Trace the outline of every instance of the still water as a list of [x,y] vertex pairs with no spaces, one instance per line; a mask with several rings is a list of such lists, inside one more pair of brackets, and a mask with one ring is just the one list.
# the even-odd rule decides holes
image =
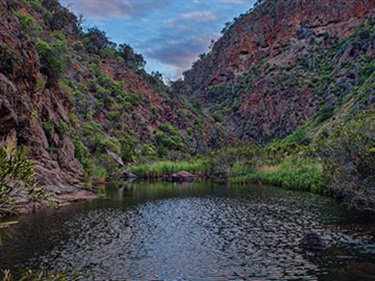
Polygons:
[[[120,183],[108,188],[107,198],[72,205],[56,210],[47,210],[21,217],[19,225],[12,229],[13,239],[7,241],[0,251],[0,269],[48,266],[51,270],[58,269],[79,274],[83,280],[375,280],[375,259],[374,218],[351,211],[329,198],[313,194],[287,191],[278,188],[262,186],[232,186],[208,182],[200,182],[188,184],[156,183]],[[330,246],[326,251],[319,253],[305,253],[298,246],[298,242],[309,229],[318,232]]]

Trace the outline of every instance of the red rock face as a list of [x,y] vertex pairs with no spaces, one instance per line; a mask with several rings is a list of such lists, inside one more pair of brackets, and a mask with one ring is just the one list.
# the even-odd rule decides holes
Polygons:
[[[233,130],[243,135],[247,134],[247,128],[255,128],[268,139],[277,136],[284,136],[308,119],[315,115],[320,105],[330,94],[320,95],[313,86],[313,80],[321,80],[314,64],[316,56],[323,54],[324,50],[328,50],[336,43],[341,41],[363,24],[372,13],[375,8],[375,0],[291,0],[280,0],[278,1],[265,1],[248,14],[240,17],[223,35],[214,45],[211,53],[201,60],[195,63],[192,69],[186,72],[184,81],[192,86],[197,98],[201,99],[209,107],[215,107],[215,103],[218,98],[215,94],[215,90],[218,86],[227,87],[227,94],[233,99],[238,99],[237,105],[233,106],[230,114]],[[357,46],[353,43],[344,54],[339,53],[340,64],[349,61],[360,52],[356,51]],[[366,55],[373,56],[371,42],[360,43],[360,48],[367,48]],[[211,91],[213,98],[208,99],[206,93]],[[306,61],[305,69],[301,69],[302,60]],[[225,79],[220,74],[226,72]],[[258,136],[255,141],[261,141]],[[323,64],[329,62],[319,61]],[[241,85],[245,83],[246,87]]]
[[[57,1],[44,1],[43,5],[53,5],[54,13],[45,14],[45,9],[26,1],[15,1],[0,0],[0,146],[5,142],[29,149],[31,158],[35,161],[39,183],[48,191],[60,194],[73,192],[83,183],[84,177],[83,168],[77,157],[77,143],[86,141],[85,146],[90,146],[89,135],[85,140],[81,129],[94,123],[100,127],[100,137],[115,139],[135,137],[134,145],[138,150],[144,144],[152,144],[154,132],[160,130],[159,125],[170,123],[172,127],[180,129],[185,141],[189,139],[191,145],[199,151],[206,148],[205,140],[201,135],[199,141],[188,135],[185,128],[193,127],[198,118],[183,106],[181,102],[167,94],[168,88],[145,73],[130,68],[112,56],[106,55],[99,56],[86,52],[86,48],[74,49],[75,44],[82,46],[82,34],[74,24],[74,15],[59,5]],[[65,65],[59,75],[55,75],[52,63],[48,65],[48,59],[54,59],[54,51],[59,50],[52,44],[58,40],[63,44],[67,41],[69,46],[57,52]],[[38,50],[38,40],[52,48],[47,59],[43,57],[43,51]],[[115,159],[117,163],[121,162],[118,153],[103,150],[99,152]],[[89,84],[94,88],[100,88],[105,93],[98,97],[97,89],[91,90]],[[89,120],[85,119],[89,108],[93,112]],[[99,74],[89,69],[92,63]],[[58,12],[62,12],[62,17],[52,18]],[[203,121],[203,128],[210,127]],[[99,82],[99,76],[107,82]],[[74,93],[76,89],[79,94],[78,99]],[[50,26],[52,21],[56,30]],[[99,160],[95,165],[102,165]]]
[[[262,58],[266,57],[276,63],[285,63],[285,56],[287,56],[287,51],[298,49],[298,43],[304,44],[306,39],[313,34],[318,38],[328,34],[332,38],[340,40],[351,33],[364,22],[365,16],[371,12],[375,7],[375,1],[367,0],[351,0],[347,1],[339,0],[331,0],[323,1],[317,0],[283,1],[268,1],[252,13],[238,20],[230,29],[214,46],[212,53],[212,57],[214,57],[214,63],[220,70],[225,69],[229,69],[236,73],[246,72],[250,67],[258,62]],[[294,57],[288,57],[289,62]]]
[[[43,128],[43,122],[48,120],[57,123],[61,120],[69,123],[68,115],[70,104],[65,94],[58,88],[45,89],[42,93],[37,90],[37,82],[42,76],[40,72],[40,60],[34,44],[25,34],[19,21],[11,11],[7,1],[0,1],[0,44],[11,59],[7,66],[0,69],[0,99],[2,99],[2,129],[0,133],[0,137],[18,145],[29,149],[31,157],[36,161],[37,176],[41,184],[52,190],[60,188],[62,192],[72,190],[79,185],[79,181],[83,176],[81,163],[74,157],[74,146],[70,137],[61,140],[57,138],[55,139],[57,151],[53,157],[48,151],[50,146]],[[22,8],[19,13],[27,13]]]

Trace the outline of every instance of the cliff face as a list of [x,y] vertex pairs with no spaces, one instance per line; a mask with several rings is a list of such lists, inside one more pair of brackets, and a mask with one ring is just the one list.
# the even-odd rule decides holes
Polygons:
[[[11,145],[29,147],[31,156],[37,163],[36,169],[41,185],[60,187],[77,186],[83,176],[81,163],[74,157],[74,146],[72,140],[68,135],[55,139],[57,149],[54,154],[49,153],[50,143],[43,129],[43,120],[51,120],[56,123],[62,120],[68,123],[69,119],[68,115],[71,104],[66,94],[57,87],[39,89],[37,83],[42,78],[40,60],[35,45],[25,33],[19,20],[11,11],[16,5],[11,6],[11,1],[0,1],[0,45],[1,58],[0,79],[0,98],[1,126],[0,135],[3,141]],[[28,12],[20,7],[20,13],[25,14]]]
[[147,74],[140,68],[127,66],[126,62],[101,31],[95,30],[88,37],[80,28],[78,19],[57,1],[17,1],[0,0],[0,144],[27,148],[31,157],[36,164],[36,170],[39,183],[48,191],[60,194],[76,192],[89,177],[94,178],[105,169],[105,174],[109,175],[138,156],[149,158],[166,155],[172,150],[178,153],[204,151],[219,135],[215,130],[208,131],[210,125],[185,108],[180,101],[173,97],[166,86],[159,80]]
[[325,1],[313,0],[290,1],[281,0],[277,1],[264,1],[246,14],[241,16],[225,31],[223,35],[214,45],[210,53],[201,57],[184,75],[184,82],[192,87],[191,95],[201,100],[214,111],[227,116],[228,125],[236,136],[244,140],[266,141],[276,137],[283,137],[308,120],[315,118],[322,108],[335,108],[343,105],[345,98],[349,99],[355,87],[361,87],[368,77],[361,72],[361,68],[369,66],[366,61],[374,60],[374,52],[373,11],[375,7],[375,1],[371,0],[329,0]]

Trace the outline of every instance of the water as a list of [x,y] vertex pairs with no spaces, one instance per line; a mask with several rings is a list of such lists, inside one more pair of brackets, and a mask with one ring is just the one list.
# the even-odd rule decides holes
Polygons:
[[[83,280],[375,280],[375,259],[374,218],[350,211],[330,198],[307,193],[294,192],[266,186],[230,186],[205,182],[191,184],[151,183],[121,183],[109,189],[107,198],[94,201],[75,204],[56,210],[47,210],[19,218],[21,223],[12,229],[13,239],[7,240],[0,250],[0,268],[38,268],[45,264],[51,269],[61,269],[67,272],[80,274]],[[298,242],[309,229],[318,232],[331,247],[321,253],[305,253],[298,246]]]

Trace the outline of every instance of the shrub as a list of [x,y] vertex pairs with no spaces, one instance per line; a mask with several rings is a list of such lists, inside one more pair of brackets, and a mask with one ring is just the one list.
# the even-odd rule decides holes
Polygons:
[[375,211],[375,119],[375,110],[371,110],[362,112],[351,120],[344,122],[335,130],[335,132],[326,138],[319,141],[315,144],[317,153],[321,159],[324,170],[325,179],[330,187],[332,193],[341,196],[353,206],[361,210],[368,210]]
[[9,74],[12,75],[14,69],[21,60],[20,56],[12,50],[9,46],[5,44],[1,44],[0,47],[0,66],[1,72],[5,74],[5,75]]
[[143,56],[140,54],[135,53],[133,49],[130,45],[126,44],[120,44],[117,50],[122,58],[123,58],[125,63],[129,68],[136,69],[143,69],[146,63]]
[[0,206],[6,204],[10,206],[20,198],[27,196],[31,198],[36,198],[40,195],[41,191],[40,189],[36,188],[35,172],[33,163],[28,159],[26,150],[12,148],[0,147]]
[[89,53],[98,54],[103,49],[111,47],[115,48],[115,43],[111,42],[104,31],[99,30],[97,27],[92,27],[87,30],[87,32],[84,36],[83,43],[86,47],[86,49]]
[[50,121],[46,121],[48,122],[43,122],[43,128],[48,137],[51,137],[53,134],[55,130],[54,124]]
[[48,43],[40,39],[37,39],[36,48],[38,52],[40,58],[41,64],[41,72],[49,78],[48,82],[50,82],[46,84],[56,83],[58,79],[62,74],[65,68],[65,59],[62,53],[63,49],[63,44],[58,40],[52,43]]

